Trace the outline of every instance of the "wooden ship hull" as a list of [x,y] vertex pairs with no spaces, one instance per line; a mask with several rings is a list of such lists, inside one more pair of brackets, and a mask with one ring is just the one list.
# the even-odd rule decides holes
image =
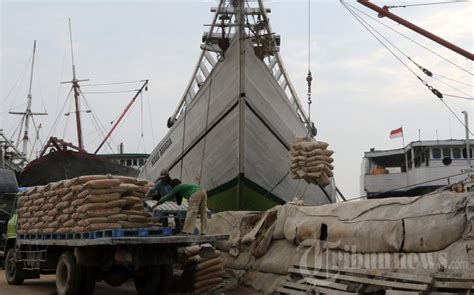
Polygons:
[[48,141],[39,157],[31,162],[23,169],[18,174],[18,181],[21,186],[29,186],[44,185],[48,183],[85,175],[110,174],[136,177],[139,171],[134,168],[119,164],[104,156],[91,154],[65,141],[52,137]]
[[18,181],[21,186],[29,186],[44,185],[48,183],[84,175],[109,174],[131,176],[137,177],[139,170],[116,163],[104,157],[87,153],[72,151],[56,151],[43,156],[32,161],[18,174]]
[[[228,40],[228,48],[215,50],[222,55],[219,62],[210,52],[216,48],[210,41],[200,47],[204,49],[192,80],[175,115],[169,119],[170,130],[151,154],[140,173],[140,177],[155,181],[162,169],[168,169],[172,178],[179,178],[184,182],[201,183],[208,191],[208,207],[214,210],[262,210],[299,198],[309,205],[317,205],[335,202],[335,188],[332,184],[323,189],[300,180],[293,180],[289,174],[289,151],[294,135],[305,136],[308,132],[308,120],[290,83],[277,52],[262,57],[262,50],[249,38],[239,38],[237,33]],[[218,11],[232,11],[233,7],[220,7]]]

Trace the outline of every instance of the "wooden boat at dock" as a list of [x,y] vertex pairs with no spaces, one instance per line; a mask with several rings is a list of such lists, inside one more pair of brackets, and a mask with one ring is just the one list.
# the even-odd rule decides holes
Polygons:
[[299,198],[309,205],[327,204],[335,201],[335,187],[333,183],[323,188],[289,177],[289,151],[294,135],[304,136],[315,129],[304,110],[290,81],[279,53],[280,37],[272,31],[267,15],[271,9],[264,8],[262,1],[221,1],[218,6],[210,10],[216,14],[208,32],[204,33],[201,46],[202,51],[191,79],[178,106],[168,121],[169,131],[154,150],[140,172],[140,177],[155,181],[162,169],[168,169],[172,178],[179,178],[184,182],[201,183],[208,191],[208,207],[215,210],[261,210]]

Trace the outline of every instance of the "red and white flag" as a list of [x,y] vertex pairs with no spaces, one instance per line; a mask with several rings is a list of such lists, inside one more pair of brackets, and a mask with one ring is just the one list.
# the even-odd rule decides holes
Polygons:
[[391,139],[401,137],[403,136],[403,130],[401,126],[400,128],[393,130],[390,132],[390,137]]

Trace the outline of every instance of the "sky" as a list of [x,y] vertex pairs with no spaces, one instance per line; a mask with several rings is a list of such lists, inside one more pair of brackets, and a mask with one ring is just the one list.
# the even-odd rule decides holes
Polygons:
[[[92,152],[102,139],[97,129],[108,130],[132,96],[142,83],[89,87],[84,85],[150,79],[149,88],[136,102],[118,129],[110,146],[106,145],[101,152],[117,152],[119,142],[124,142],[126,152],[151,152],[167,131],[166,122],[179,101],[190,78],[200,52],[201,37],[213,17],[209,7],[216,5],[217,1],[23,1],[0,1],[1,19],[0,52],[0,127],[10,136],[18,124],[19,117],[8,115],[8,111],[23,111],[26,103],[33,40],[38,40],[32,91],[34,112],[49,112],[48,116],[35,118],[36,125],[42,124],[40,135],[43,141],[49,136],[57,117],[59,121],[53,135],[77,143],[74,118],[63,114],[72,111],[71,99],[67,100],[70,85],[59,82],[72,80],[71,59],[68,35],[68,18],[71,17],[77,78],[91,80],[82,86],[88,103],[84,110],[92,109],[94,113],[82,113],[85,147]],[[313,78],[311,116],[318,129],[317,139],[327,142],[334,151],[336,184],[347,198],[360,196],[359,183],[363,154],[371,148],[392,149],[402,147],[401,139],[389,139],[389,131],[403,126],[406,143],[420,139],[464,138],[464,128],[439,100],[401,63],[386,49],[336,0],[311,1],[310,48],[308,52],[308,1],[287,1],[265,1],[272,10],[269,16],[274,31],[281,36],[280,52],[290,77],[302,103],[306,105],[306,78],[309,53]],[[444,94],[473,97],[473,67],[471,61],[385,18],[377,19],[376,13],[351,0],[346,2],[429,48],[458,66],[454,66],[404,37],[366,18],[382,34],[415,62],[435,73],[435,79],[424,76],[405,56],[392,49],[411,69]],[[474,2],[393,8],[393,12],[469,51],[473,52]],[[459,117],[464,109],[470,114],[470,128],[474,127],[473,100],[446,97],[445,101]],[[390,1],[373,0],[378,5],[390,5],[441,2],[437,0]],[[110,91],[121,93],[95,94]]]

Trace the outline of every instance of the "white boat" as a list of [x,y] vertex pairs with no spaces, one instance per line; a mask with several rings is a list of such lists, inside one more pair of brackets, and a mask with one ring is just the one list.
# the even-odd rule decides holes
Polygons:
[[331,184],[324,188],[293,179],[289,176],[289,149],[294,135],[305,136],[309,130],[316,130],[309,120],[290,81],[279,54],[280,37],[272,32],[267,16],[270,10],[263,7],[262,1],[221,1],[219,6],[211,9],[215,14],[209,30],[203,37],[202,51],[192,77],[177,108],[168,121],[169,131],[154,150],[141,170],[140,177],[155,181],[162,169],[168,169],[172,178],[179,178],[184,182],[201,183],[208,191],[209,207],[216,210],[230,210],[235,209],[260,210],[290,201],[295,197],[302,199],[306,204],[313,205],[335,202],[335,186]]
[[[462,181],[474,174],[474,170],[468,157],[466,140],[449,139],[451,140],[425,140],[412,142],[403,148],[391,150],[372,150],[365,153],[362,163],[361,188],[361,196],[372,198],[403,196],[413,196],[425,194],[447,185]],[[470,146],[474,144],[474,140],[470,140]],[[469,147],[471,157],[472,159],[472,148]]]

